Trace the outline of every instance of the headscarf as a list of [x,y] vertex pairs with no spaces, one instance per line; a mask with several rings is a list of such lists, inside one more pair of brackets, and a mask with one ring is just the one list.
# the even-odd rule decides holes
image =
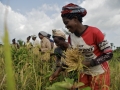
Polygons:
[[31,35],[32,38],[37,37],[36,35]]
[[59,30],[54,29],[53,31],[52,29],[52,33],[54,37],[55,36],[61,37],[65,39],[66,39],[66,37],[65,33]]
[[40,31],[39,34],[40,36],[40,34],[46,37],[47,37],[48,33],[44,32],[45,31]]
[[61,15],[72,13],[78,13],[82,16],[80,17],[84,17],[87,13],[86,9],[84,8],[82,8],[82,7],[72,3],[70,3],[62,7]]

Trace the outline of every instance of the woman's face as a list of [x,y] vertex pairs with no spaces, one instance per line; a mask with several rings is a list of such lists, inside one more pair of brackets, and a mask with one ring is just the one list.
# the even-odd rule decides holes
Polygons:
[[56,45],[57,46],[62,47],[63,45],[63,44],[62,40],[59,40],[57,36],[56,38],[55,36],[54,41]]
[[27,37],[27,41],[29,41],[31,37]]
[[69,19],[65,17],[62,18],[64,25],[65,23],[65,27],[72,33],[74,33],[77,29],[77,24],[76,19],[72,18],[74,19]]
[[32,37],[32,40],[35,40],[36,38],[37,37]]
[[44,36],[40,34],[39,37],[41,39],[43,39]]
[[16,43],[15,39],[11,41],[14,43]]

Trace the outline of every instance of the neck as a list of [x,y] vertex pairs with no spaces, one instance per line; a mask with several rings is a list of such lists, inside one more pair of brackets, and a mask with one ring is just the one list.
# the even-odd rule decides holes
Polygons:
[[75,32],[74,34],[79,37],[80,37],[81,33],[86,29],[86,26],[82,25],[81,23],[78,27],[78,28]]
[[61,48],[66,51],[69,46],[69,45],[66,41]]

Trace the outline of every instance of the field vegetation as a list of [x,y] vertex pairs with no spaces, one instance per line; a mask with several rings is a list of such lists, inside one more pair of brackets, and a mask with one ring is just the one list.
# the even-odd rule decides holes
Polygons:
[[[41,60],[41,56],[40,52],[39,55],[35,55],[32,51],[33,50],[29,50],[25,47],[20,47],[19,49],[15,49],[15,48],[10,49],[11,51],[12,67],[14,71],[14,75],[15,83],[16,90],[44,90],[51,85],[56,82],[60,82],[64,80],[66,78],[70,78],[72,79],[73,77],[77,79],[77,74],[74,72],[67,73],[67,74],[63,72],[61,74],[54,82],[49,82],[48,78],[49,78],[50,74],[51,75],[55,68],[55,57],[53,56],[47,61],[43,61]],[[120,90],[120,86],[119,88],[120,82],[120,52],[119,50],[115,50],[117,51],[114,51],[114,56],[110,62],[109,60],[111,75],[111,85],[110,90]],[[5,56],[4,52],[9,52],[7,51],[8,50],[4,51],[3,46],[0,46],[0,90],[6,90],[7,86],[7,81],[5,69]],[[12,82],[14,81],[9,81]],[[88,90],[90,89],[85,89]]]

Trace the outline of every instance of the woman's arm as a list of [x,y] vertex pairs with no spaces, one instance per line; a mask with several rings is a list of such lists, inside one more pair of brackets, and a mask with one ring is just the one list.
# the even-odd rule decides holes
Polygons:
[[62,67],[58,67],[54,73],[50,76],[49,80],[50,82],[56,79],[62,70]]

